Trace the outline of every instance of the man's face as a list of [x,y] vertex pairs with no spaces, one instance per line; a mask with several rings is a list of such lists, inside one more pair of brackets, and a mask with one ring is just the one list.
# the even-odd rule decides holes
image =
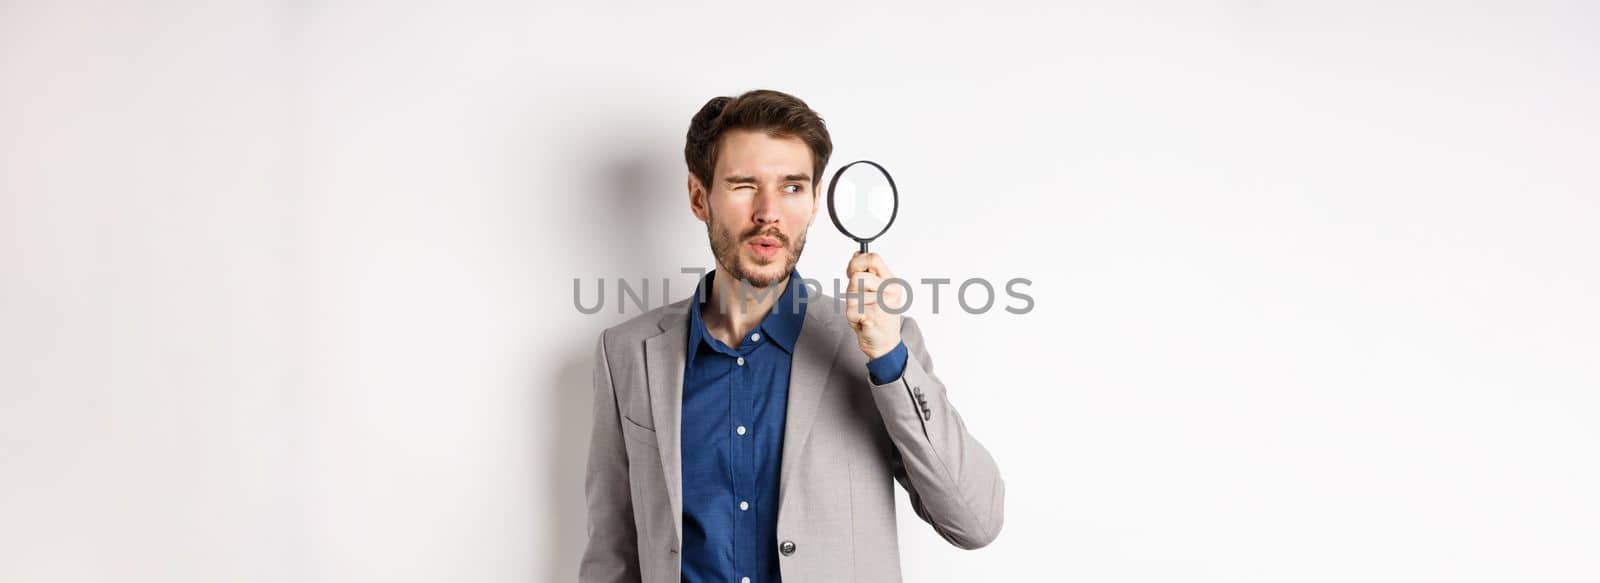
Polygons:
[[693,174],[688,177],[691,208],[697,217],[707,224],[708,236],[720,271],[757,287],[766,287],[785,278],[797,263],[804,248],[806,233],[819,207],[813,186],[811,150],[798,138],[774,137],[758,131],[736,130],[724,134],[709,191],[705,190]]

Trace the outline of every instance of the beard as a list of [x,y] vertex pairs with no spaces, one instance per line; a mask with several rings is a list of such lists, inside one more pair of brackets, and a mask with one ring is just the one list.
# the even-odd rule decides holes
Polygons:
[[[719,267],[724,268],[735,281],[744,281],[757,288],[766,288],[788,276],[798,261],[806,242],[806,230],[802,229],[794,240],[783,234],[775,227],[755,227],[736,237],[729,229],[717,227],[713,215],[707,223],[707,230],[714,255]],[[784,252],[771,259],[753,258],[747,263],[741,252],[745,242],[760,235],[780,240]],[[782,270],[762,269],[778,265],[781,260]]]

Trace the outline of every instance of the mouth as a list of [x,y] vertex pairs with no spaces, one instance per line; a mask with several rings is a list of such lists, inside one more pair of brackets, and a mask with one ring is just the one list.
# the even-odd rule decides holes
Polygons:
[[778,239],[771,237],[757,237],[747,241],[747,246],[759,257],[765,259],[770,259],[783,249],[783,244]]

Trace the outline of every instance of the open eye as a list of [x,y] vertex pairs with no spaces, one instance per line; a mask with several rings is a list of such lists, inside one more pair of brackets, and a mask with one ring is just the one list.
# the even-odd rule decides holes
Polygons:
[[792,193],[798,193],[803,191],[803,187],[798,184],[789,184],[784,186],[785,192]]

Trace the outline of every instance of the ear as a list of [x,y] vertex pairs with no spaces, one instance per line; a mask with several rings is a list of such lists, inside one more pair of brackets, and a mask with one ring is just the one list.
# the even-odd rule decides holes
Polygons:
[[702,183],[694,173],[690,171],[687,178],[687,187],[691,212],[702,222],[709,222],[709,194]]

